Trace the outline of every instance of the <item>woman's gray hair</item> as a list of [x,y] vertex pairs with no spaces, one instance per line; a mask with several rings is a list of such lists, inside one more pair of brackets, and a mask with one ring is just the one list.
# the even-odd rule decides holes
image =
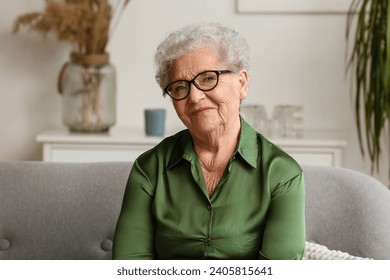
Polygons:
[[201,48],[208,48],[214,50],[219,57],[221,63],[229,70],[236,72],[249,68],[249,47],[245,39],[240,36],[237,31],[221,25],[217,23],[202,23],[200,24],[188,25],[170,34],[158,47],[155,56],[156,72],[155,79],[163,90],[168,84],[168,75],[174,60],[195,50]]

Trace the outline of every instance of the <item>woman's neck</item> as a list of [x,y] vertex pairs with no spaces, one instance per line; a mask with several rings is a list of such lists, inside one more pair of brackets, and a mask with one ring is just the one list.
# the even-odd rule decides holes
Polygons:
[[239,140],[239,136],[241,127],[240,119],[236,118],[235,120],[226,125],[222,125],[217,129],[214,130],[207,133],[200,134],[192,134],[193,139],[194,143],[194,147],[203,166],[207,169],[212,169],[220,167],[220,165],[226,165],[230,159],[236,148]]

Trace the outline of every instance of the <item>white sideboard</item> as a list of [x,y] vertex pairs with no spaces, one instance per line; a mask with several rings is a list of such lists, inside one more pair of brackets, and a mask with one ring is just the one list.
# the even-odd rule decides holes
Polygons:
[[[109,133],[97,134],[70,133],[66,128],[60,128],[46,131],[36,136],[36,141],[43,144],[43,161],[72,162],[127,161],[134,161],[140,154],[158,144],[164,138],[154,137],[147,137],[141,129],[123,128],[112,128]],[[269,139],[274,143],[278,145],[298,161],[301,165],[311,165],[342,166],[343,149],[347,145],[346,141],[330,134],[326,134],[322,133],[321,136],[315,134],[297,139]]]

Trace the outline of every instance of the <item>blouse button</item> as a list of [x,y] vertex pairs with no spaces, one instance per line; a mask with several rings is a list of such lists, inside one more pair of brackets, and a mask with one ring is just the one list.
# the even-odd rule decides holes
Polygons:
[[211,210],[212,208],[213,207],[209,204],[207,207],[208,210]]

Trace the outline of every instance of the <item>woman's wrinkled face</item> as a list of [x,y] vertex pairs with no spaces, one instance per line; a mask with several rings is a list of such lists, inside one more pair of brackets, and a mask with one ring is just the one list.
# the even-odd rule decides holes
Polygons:
[[[223,128],[233,121],[238,121],[240,102],[246,97],[248,89],[248,79],[246,70],[242,70],[238,73],[228,73],[220,75],[218,85],[211,91],[205,91],[200,90],[192,83],[189,95],[184,100],[173,100],[174,107],[178,116],[184,124],[190,131],[198,134],[211,132]],[[196,50],[173,61],[172,67],[169,74],[169,83],[178,80],[191,80],[197,75],[202,72],[210,70],[232,70],[227,68],[221,64],[217,55],[213,50],[206,48]]]

